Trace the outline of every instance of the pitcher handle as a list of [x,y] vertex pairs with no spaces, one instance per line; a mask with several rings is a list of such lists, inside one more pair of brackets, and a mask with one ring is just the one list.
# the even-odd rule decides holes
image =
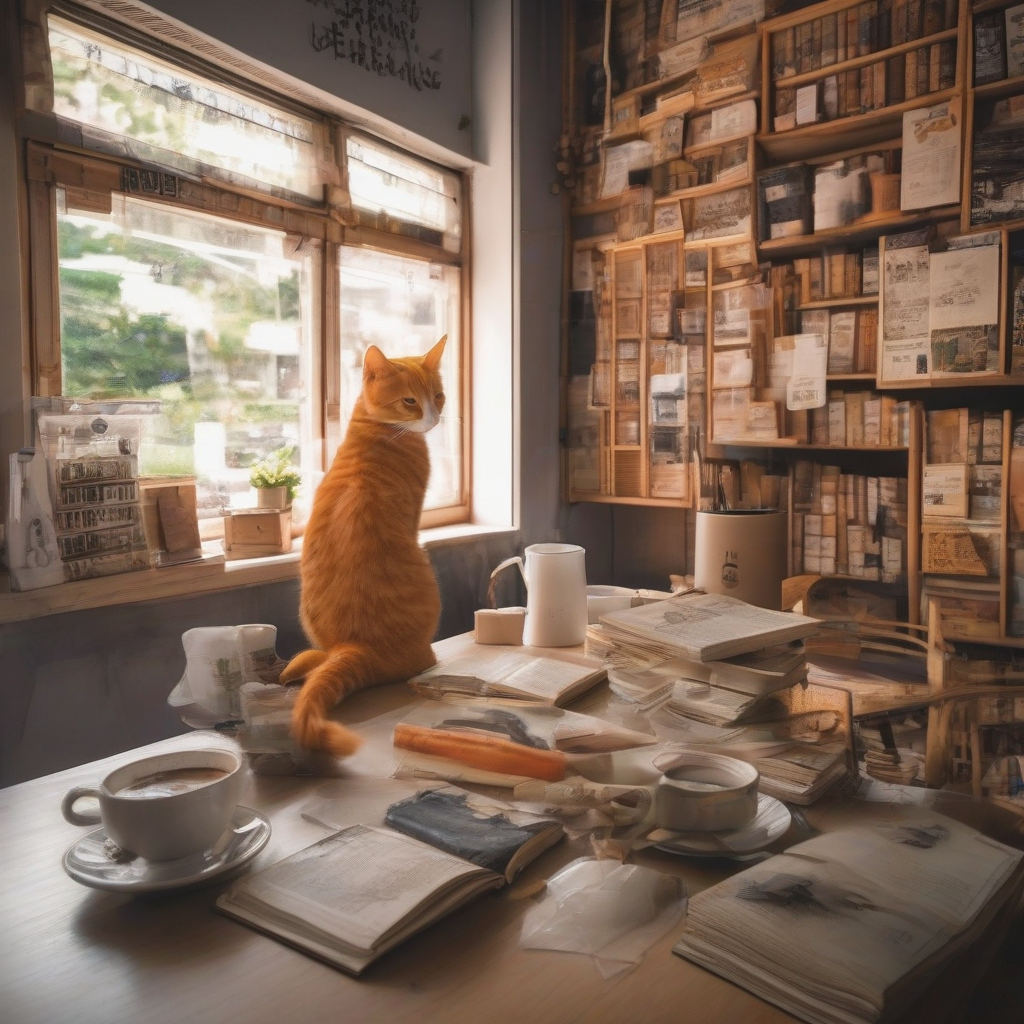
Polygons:
[[523,580],[525,586],[529,589],[528,583],[525,572],[523,560],[520,556],[513,556],[500,563],[491,573],[487,596],[490,607],[495,609],[496,605],[495,589],[497,576],[503,571],[513,565],[517,565]]

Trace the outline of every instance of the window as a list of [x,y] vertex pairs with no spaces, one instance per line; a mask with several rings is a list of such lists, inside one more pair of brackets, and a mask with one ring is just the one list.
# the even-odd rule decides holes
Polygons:
[[53,81],[53,111],[59,117],[81,126],[83,145],[198,175],[207,174],[238,184],[322,201],[324,177],[320,159],[320,127],[316,122],[287,112],[127,46],[61,18],[49,16],[48,33]]
[[461,248],[460,182],[457,176],[359,137],[348,136],[346,143],[349,188],[354,207],[372,214],[380,214],[385,226],[389,220],[396,221],[399,232],[442,246],[449,251],[457,253]]
[[[139,465],[144,476],[196,476],[200,513],[212,528],[224,511],[256,503],[248,483],[250,463],[286,445],[304,474],[297,511],[307,510],[316,484],[333,459],[361,387],[361,362],[368,345],[377,344],[388,356],[421,355],[448,334],[442,370],[447,400],[440,424],[427,435],[433,465],[422,525],[464,522],[469,507],[464,324],[468,269],[461,255],[465,224],[463,176],[358,133],[314,111],[296,113],[202,69],[191,56],[179,63],[118,39],[118,30],[83,12],[84,25],[62,15],[44,16],[53,77],[49,96],[36,75],[26,89],[26,103],[48,115],[33,119],[27,150],[33,360],[37,395],[97,399],[140,398],[160,405],[147,420]],[[328,205],[348,196],[349,208],[339,211]],[[324,183],[344,184],[325,197]]]
[[462,426],[459,326],[460,292],[458,269],[448,266],[346,246],[342,248],[340,261],[342,409],[341,421],[347,423],[360,390],[363,356],[368,346],[374,343],[390,356],[424,355],[445,333],[448,337],[441,369],[447,399],[439,425],[426,435],[431,457],[431,473],[425,506],[432,509],[461,505],[463,497],[461,448]]
[[249,465],[279,448],[293,447],[309,478],[312,470],[309,365],[312,316],[310,257],[288,252],[290,242],[282,233],[115,195],[110,215],[69,210],[57,213],[63,394],[68,397],[158,399],[162,409],[142,444],[140,471],[147,476],[196,475],[200,517],[249,504]]

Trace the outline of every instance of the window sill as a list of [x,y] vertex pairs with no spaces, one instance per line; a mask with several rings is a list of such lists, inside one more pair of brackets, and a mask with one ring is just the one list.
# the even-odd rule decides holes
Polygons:
[[[193,563],[87,580],[23,592],[11,592],[6,574],[0,575],[0,625],[81,610],[203,594],[298,579],[301,543],[298,539],[291,553],[264,558],[207,563]],[[466,524],[424,530],[420,532],[420,543],[427,549],[455,544],[474,539],[515,533],[514,529]]]

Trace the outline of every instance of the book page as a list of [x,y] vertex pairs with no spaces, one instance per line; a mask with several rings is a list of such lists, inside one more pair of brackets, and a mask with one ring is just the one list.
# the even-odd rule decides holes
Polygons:
[[943,329],[997,324],[999,320],[998,297],[1000,279],[998,245],[948,250],[931,254],[929,280],[930,302],[929,326],[932,331]]
[[739,653],[776,643],[775,634],[783,630],[797,631],[787,639],[812,633],[820,626],[816,620],[803,616],[764,609],[721,595],[692,594],[603,616],[601,622],[612,630],[620,629],[675,645],[702,660],[713,658],[715,654],[702,655],[720,645],[737,646],[743,649],[723,654]]
[[442,658],[441,644],[435,645],[440,663],[410,681],[415,687],[431,690],[456,690],[484,695],[514,694],[525,698],[554,703],[572,686],[603,671],[602,663],[573,652],[544,651],[526,646],[512,647],[476,645],[470,642],[457,645],[448,645],[445,651],[453,656],[449,660]]
[[392,831],[358,824],[330,837],[243,881],[232,891],[235,900],[243,896],[248,907],[256,903],[327,933],[348,947],[369,952],[423,905],[452,884],[479,870],[463,860]]
[[946,923],[953,932],[965,927],[1009,875],[1024,854],[978,833],[969,827],[942,814],[908,814],[906,818],[834,831],[792,848],[787,852],[795,856],[808,855],[841,865],[868,878],[884,879],[885,886]]

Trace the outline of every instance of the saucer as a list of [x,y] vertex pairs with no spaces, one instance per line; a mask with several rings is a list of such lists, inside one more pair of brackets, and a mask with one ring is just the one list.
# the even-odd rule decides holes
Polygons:
[[747,824],[739,829],[716,832],[675,832],[665,829],[657,829],[649,835],[658,850],[687,856],[726,857],[740,856],[758,852],[766,848],[786,833],[791,823],[791,812],[781,801],[759,792],[756,816]]
[[258,811],[239,805],[234,812],[229,826],[211,849],[185,857],[167,861],[152,861],[124,854],[111,844],[103,827],[95,829],[69,847],[63,858],[63,868],[71,878],[84,885],[109,891],[131,893],[150,893],[204,884],[244,865],[259,853],[270,839],[271,827],[267,818]]

